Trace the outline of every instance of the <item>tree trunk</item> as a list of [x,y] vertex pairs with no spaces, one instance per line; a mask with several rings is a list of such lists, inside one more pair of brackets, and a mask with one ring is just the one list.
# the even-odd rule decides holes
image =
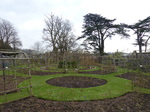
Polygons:
[[147,52],[147,44],[145,44],[145,52]]
[[142,53],[142,47],[140,43],[139,46],[139,52]]
[[138,35],[138,40],[137,38],[139,49],[140,54],[142,51],[142,40]]
[[105,55],[104,54],[104,41],[102,36],[101,40],[101,44],[100,51],[101,56]]
[[147,52],[148,40],[149,42],[150,37],[146,40],[145,45],[145,52]]

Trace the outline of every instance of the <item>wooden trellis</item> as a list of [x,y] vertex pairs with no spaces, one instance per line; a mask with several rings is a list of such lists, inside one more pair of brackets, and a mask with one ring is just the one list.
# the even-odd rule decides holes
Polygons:
[[[28,88],[29,90],[29,95],[32,96],[32,86],[31,81],[30,64],[30,59],[26,57],[25,56],[22,52],[10,51],[0,51],[0,68],[1,74],[0,76],[3,78],[3,82],[1,82],[3,85],[3,89],[1,88],[2,91],[0,91],[0,95],[3,95],[5,99],[5,102],[7,102],[7,94],[9,94],[13,92],[17,92],[22,89],[24,88]],[[24,87],[20,88],[16,85],[18,85],[17,79],[18,75],[17,77],[17,72],[21,70],[21,69],[25,69],[22,67],[22,68],[18,65],[21,64],[19,65],[24,65],[25,62],[28,65],[24,67],[28,70],[28,74],[25,74],[27,75],[23,77],[29,80],[29,85]],[[12,77],[13,85],[14,83],[14,88],[6,88],[6,77],[10,76]],[[22,54],[24,55],[20,55],[22,56],[20,57],[17,56],[21,54]],[[9,73],[10,71],[10,75]]]

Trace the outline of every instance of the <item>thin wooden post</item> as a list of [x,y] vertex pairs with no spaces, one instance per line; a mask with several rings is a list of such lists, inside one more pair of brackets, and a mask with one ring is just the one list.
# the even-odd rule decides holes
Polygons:
[[3,76],[4,86],[4,90],[5,94],[4,92],[4,98],[5,102],[7,102],[7,98],[6,94],[5,90],[6,92],[6,83],[5,70],[5,65],[4,60],[2,60],[2,64]]
[[27,60],[28,64],[28,70],[29,80],[29,84],[30,88],[29,86],[29,93],[31,97],[33,94],[32,90],[31,77],[31,72],[30,63],[30,59]]
[[18,91],[17,83],[16,70],[16,61],[17,60],[13,59],[13,68],[14,66],[13,73],[15,85],[16,90],[17,88],[17,93]]

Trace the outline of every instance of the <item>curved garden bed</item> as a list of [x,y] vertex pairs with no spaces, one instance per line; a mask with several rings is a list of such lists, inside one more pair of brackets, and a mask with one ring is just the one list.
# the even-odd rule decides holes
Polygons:
[[149,88],[150,90],[150,76],[145,75],[136,73],[128,72],[129,73],[125,73],[117,76],[117,77],[124,78],[130,80],[132,80],[134,85],[134,86],[138,86],[144,88]]

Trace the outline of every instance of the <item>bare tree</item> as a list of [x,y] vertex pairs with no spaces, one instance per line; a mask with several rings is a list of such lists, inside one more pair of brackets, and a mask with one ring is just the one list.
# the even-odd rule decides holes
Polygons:
[[45,24],[46,24],[45,28],[43,30],[43,35],[44,33],[43,39],[45,42],[49,42],[47,43],[52,47],[52,51],[56,53],[58,53],[62,55],[66,52],[73,48],[75,45],[75,39],[76,41],[74,34],[73,36],[73,31],[71,23],[70,24],[69,20],[64,20],[61,18],[52,14],[51,14],[47,16],[46,17]]
[[22,41],[21,43],[20,38],[17,37],[13,37],[11,43],[13,49],[15,50],[22,46]]
[[36,41],[32,47],[31,45],[31,49],[34,50],[35,50],[36,54],[40,54],[44,53],[45,49],[44,51],[43,43],[38,41],[37,42]]
[[17,36],[17,32],[13,26],[10,22],[3,19],[0,19],[0,49],[16,49],[21,46],[22,46],[22,44],[20,40]]

